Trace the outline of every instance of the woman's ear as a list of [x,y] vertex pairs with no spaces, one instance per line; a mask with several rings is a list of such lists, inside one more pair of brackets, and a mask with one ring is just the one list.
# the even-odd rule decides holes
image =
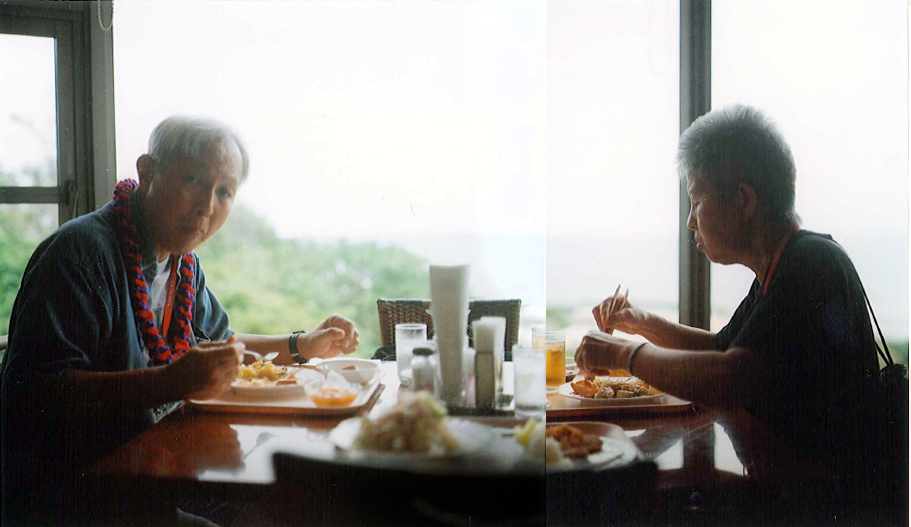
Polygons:
[[744,219],[752,218],[756,214],[757,206],[757,198],[755,190],[752,185],[745,183],[740,183],[737,192],[737,201],[738,207],[742,212]]

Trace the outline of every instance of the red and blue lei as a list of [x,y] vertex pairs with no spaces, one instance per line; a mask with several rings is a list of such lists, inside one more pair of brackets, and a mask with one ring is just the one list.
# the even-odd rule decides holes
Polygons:
[[192,330],[191,324],[196,292],[194,287],[195,261],[193,253],[181,256],[180,260],[177,290],[172,321],[167,336],[170,347],[157,327],[150,305],[149,288],[142,270],[142,255],[138,239],[138,229],[136,225],[136,214],[132,198],[135,190],[139,185],[135,180],[127,179],[116,184],[113,196],[115,216],[115,229],[119,238],[129,284],[133,309],[138,319],[142,341],[148,351],[153,365],[165,365],[179,357],[189,349]]

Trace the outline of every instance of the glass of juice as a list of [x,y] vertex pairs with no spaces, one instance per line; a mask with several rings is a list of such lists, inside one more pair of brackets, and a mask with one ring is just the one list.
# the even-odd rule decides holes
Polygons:
[[546,386],[548,392],[553,392],[558,387],[566,382],[565,353],[565,334],[561,331],[548,331],[545,335],[546,367]]

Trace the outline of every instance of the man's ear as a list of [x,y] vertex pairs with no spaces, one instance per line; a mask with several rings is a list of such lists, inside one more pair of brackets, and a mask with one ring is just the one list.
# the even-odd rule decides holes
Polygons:
[[745,183],[740,183],[737,192],[737,198],[738,206],[742,212],[744,219],[752,218],[756,214],[757,206],[757,198],[755,190],[752,185]]
[[155,162],[153,158],[147,154],[142,154],[137,160],[136,164],[140,185],[139,189],[144,193],[146,193],[155,177]]

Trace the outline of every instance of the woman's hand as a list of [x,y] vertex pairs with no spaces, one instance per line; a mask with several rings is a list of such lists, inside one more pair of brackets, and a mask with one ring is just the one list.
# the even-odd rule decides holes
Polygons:
[[359,334],[353,322],[337,313],[329,317],[311,332],[300,335],[297,341],[298,351],[302,356],[308,359],[317,358],[329,358],[344,354],[354,353],[359,343]]
[[575,361],[582,374],[603,375],[609,375],[609,370],[625,368],[628,356],[639,343],[610,335],[602,332],[591,331],[583,339],[575,354]]
[[203,400],[217,397],[223,393],[237,377],[238,370],[243,361],[245,346],[233,336],[225,342],[203,342],[192,348],[166,367],[169,377],[176,385],[182,397]]
[[629,301],[627,295],[612,295],[596,306],[592,310],[595,320],[600,331],[607,333],[616,330],[629,334],[639,334],[646,324],[649,315],[647,311],[634,307]]

